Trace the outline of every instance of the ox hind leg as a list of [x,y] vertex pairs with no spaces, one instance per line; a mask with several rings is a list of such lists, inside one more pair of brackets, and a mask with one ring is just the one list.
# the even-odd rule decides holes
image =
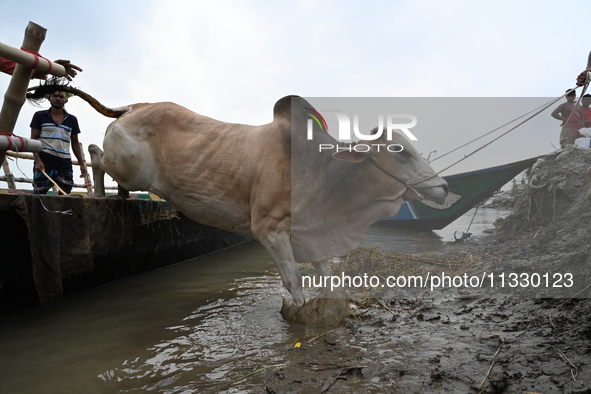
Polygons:
[[[94,197],[106,197],[104,182],[105,171],[104,170],[103,161],[104,153],[97,145],[91,144],[88,148],[91,158],[92,166],[93,170],[94,192]],[[118,184],[118,196],[125,198],[129,198],[129,192]]]
[[92,144],[87,148],[90,154],[92,166],[94,187],[94,197],[105,197],[104,177],[105,173],[102,164],[103,157],[104,153],[97,145]]

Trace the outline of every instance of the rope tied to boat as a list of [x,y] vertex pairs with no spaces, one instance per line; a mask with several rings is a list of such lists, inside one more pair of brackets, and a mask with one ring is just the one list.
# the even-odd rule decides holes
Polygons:
[[474,214],[468,227],[466,231],[461,233],[463,234],[458,238],[456,235],[457,231],[454,231],[454,236],[455,242],[461,242],[468,239],[468,238],[473,234],[469,232],[472,224],[475,218],[477,213],[480,206],[480,204],[479,203],[476,207]]

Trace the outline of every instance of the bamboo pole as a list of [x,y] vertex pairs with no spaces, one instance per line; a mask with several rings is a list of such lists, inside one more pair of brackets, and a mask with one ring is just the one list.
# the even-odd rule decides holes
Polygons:
[[[86,189],[89,194],[93,193],[93,186],[90,177],[90,171],[87,171],[86,175],[84,177],[84,181],[85,181],[84,185]],[[83,146],[83,145],[80,141],[79,146],[80,144],[80,151],[82,156],[82,160],[86,163],[84,151]],[[87,165],[87,170],[90,166]]]
[[[24,159],[27,160],[35,160],[34,155],[31,153],[19,152],[15,152],[7,151],[7,156],[11,157]],[[75,165],[79,166],[81,164],[76,160],[72,160],[72,164]],[[91,163],[86,163],[87,167],[92,168],[92,163],[90,162]]]
[[[3,162],[7,167],[9,172],[7,173],[5,168],[5,176],[0,176],[0,182],[5,182],[9,183],[9,189],[16,189],[16,184],[14,187],[10,186],[10,181],[22,183],[32,183],[31,179],[25,178],[17,178],[10,174],[10,170],[8,166],[8,161]],[[13,157],[18,159],[31,160],[35,160],[33,153],[17,152],[8,151],[6,156]],[[84,184],[75,184],[73,188],[86,188],[88,193],[92,193],[92,183],[88,174],[86,175]],[[105,190],[118,190],[118,186],[105,186]],[[78,166],[81,164],[76,160],[72,160],[72,164]],[[92,168],[92,162],[86,164],[88,168]]]
[[[0,176],[0,182],[8,182],[12,181],[16,183],[26,183],[31,184],[32,180],[28,178],[20,177],[14,177],[12,173],[8,176]],[[73,188],[79,189],[83,189],[87,188],[87,186],[83,184],[74,184]],[[106,191],[107,190],[118,190],[118,186],[105,186]],[[8,187],[9,190],[13,190],[17,189],[15,184],[15,188]]]
[[42,148],[42,143],[38,140],[6,135],[0,135],[0,150],[11,150],[19,152],[41,152],[43,147]]
[[0,42],[0,56],[4,58],[25,66],[26,67],[31,70],[35,68],[38,74],[49,74],[61,77],[67,76],[66,68],[60,64],[52,62],[47,59],[22,50]]
[[55,192],[55,187],[62,195],[66,195],[69,194],[65,192],[50,176],[43,170],[41,170],[41,171],[46,178],[54,185],[54,190]]
[[[4,96],[4,100],[0,114],[0,133],[12,134],[21,109],[26,99],[26,93],[32,73],[27,67],[17,63],[12,77],[10,83]],[[46,29],[30,21],[25,31],[22,47],[38,53],[46,35]],[[0,151],[0,163],[4,163],[6,154],[5,151]]]
[[2,167],[4,171],[5,177],[3,177],[7,183],[9,189],[14,190],[16,189],[16,184],[15,182],[16,180],[10,170],[9,166],[8,161],[5,160],[2,165]]

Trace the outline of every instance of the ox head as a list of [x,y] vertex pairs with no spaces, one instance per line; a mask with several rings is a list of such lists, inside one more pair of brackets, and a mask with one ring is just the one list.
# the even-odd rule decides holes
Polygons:
[[355,163],[369,162],[380,171],[404,186],[394,197],[409,200],[414,200],[426,198],[432,201],[440,202],[448,195],[448,186],[446,181],[439,177],[433,169],[406,138],[396,132],[392,132],[392,139],[387,141],[385,132],[379,139],[368,141],[361,140],[350,150],[342,150],[333,154],[334,158]]

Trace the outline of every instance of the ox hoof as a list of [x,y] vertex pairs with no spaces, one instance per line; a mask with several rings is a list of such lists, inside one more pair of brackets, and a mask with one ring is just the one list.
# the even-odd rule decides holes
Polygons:
[[337,298],[314,298],[306,302],[303,306],[299,307],[288,301],[284,297],[281,312],[283,317],[286,321],[293,322],[306,326],[335,326],[341,323],[343,319],[347,316],[349,311],[346,297],[341,297]]

